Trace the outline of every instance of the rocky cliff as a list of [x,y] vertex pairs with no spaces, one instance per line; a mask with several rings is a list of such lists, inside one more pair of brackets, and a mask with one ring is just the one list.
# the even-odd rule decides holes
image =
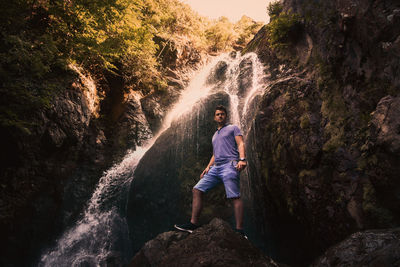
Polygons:
[[[249,189],[258,220],[259,231],[273,240],[275,257],[279,261],[300,265],[308,263],[328,247],[342,240],[348,235],[358,230],[398,226],[400,222],[399,211],[399,155],[398,144],[399,136],[398,106],[400,85],[399,81],[400,33],[400,4],[396,1],[300,1],[288,0],[282,2],[282,10],[272,18],[271,23],[263,28],[247,46],[246,51],[256,51],[266,66],[266,70],[270,75],[265,92],[259,104],[247,141],[250,165],[249,172]],[[274,35],[279,28],[287,33],[283,37]]]
[[[374,259],[397,264],[398,230],[388,229],[399,225],[400,122],[399,117],[400,53],[400,5],[397,1],[347,0],[327,1],[305,0],[284,0],[271,15],[271,23],[261,29],[243,52],[256,52],[264,64],[266,79],[263,92],[251,105],[252,112],[245,118],[246,142],[249,164],[242,186],[259,237],[263,240],[265,252],[278,261],[297,266],[307,265],[320,256],[314,265],[349,263],[342,251],[351,247],[353,264],[374,264]],[[165,91],[140,92],[128,87],[116,73],[107,73],[100,81],[73,65],[64,75],[71,85],[55,97],[50,106],[34,115],[34,132],[28,137],[11,132],[2,132],[1,206],[2,266],[30,265],[43,249],[77,218],[102,172],[123,156],[128,148],[134,148],[158,131],[168,109],[188,82],[190,74],[185,71],[186,67],[195,68],[203,57],[189,45],[170,45],[160,53],[169,88]],[[228,94],[215,91],[209,102],[201,104],[207,112],[202,113],[198,107],[162,135],[137,168],[129,199],[128,220],[135,251],[159,233],[168,230],[177,220],[186,219],[190,210],[190,189],[210,157],[208,147],[198,145],[209,141],[214,127],[209,120],[211,107],[222,102],[229,106]],[[209,243],[208,231],[217,230],[214,240],[225,241],[227,227],[215,222],[203,229],[203,235],[198,238],[171,233],[161,235],[138,253],[132,264],[151,265],[153,261],[170,263],[180,257],[185,264],[193,261],[174,251],[186,246],[192,249],[196,242]],[[208,198],[213,207],[204,211],[206,221],[217,214],[227,219],[231,216],[220,191]],[[225,264],[225,255],[238,254],[244,257],[236,260],[252,261],[234,248],[224,249],[238,241],[242,249],[249,245],[235,238],[225,243],[217,243],[212,251],[222,252],[216,258]],[[240,62],[238,97],[243,96],[251,80],[250,61]],[[218,87],[224,84],[228,67],[221,61],[208,81]],[[253,250],[245,250],[262,265],[266,258]],[[382,228],[381,232],[365,232],[343,240],[353,233],[372,228]],[[207,264],[217,264],[202,254],[197,255]],[[239,98],[238,113],[242,113],[243,99]],[[372,242],[378,242],[373,251],[368,249]],[[149,256],[155,246],[154,259]],[[357,254],[360,247],[365,251]],[[193,132],[194,127],[202,132]]]
[[164,92],[143,92],[131,87],[116,73],[105,73],[100,78],[72,64],[64,75],[69,88],[64,88],[52,99],[49,107],[38,111],[31,116],[34,130],[29,136],[11,132],[4,132],[2,138],[1,198],[1,216],[2,256],[0,261],[3,266],[27,266],[36,261],[42,250],[51,245],[61,233],[79,217],[84,205],[90,197],[103,172],[123,157],[128,149],[134,149],[157,132],[161,121],[168,107],[175,102],[193,71],[200,66],[206,57],[186,43],[172,43],[163,51],[168,56],[160,55],[168,82],[168,89]]

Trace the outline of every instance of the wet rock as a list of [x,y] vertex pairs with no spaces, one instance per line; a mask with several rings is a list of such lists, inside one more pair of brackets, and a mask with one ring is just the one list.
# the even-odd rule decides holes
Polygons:
[[228,223],[220,219],[213,219],[210,223],[199,228],[190,234],[173,231],[160,234],[152,240],[148,241],[132,260],[128,267],[155,266],[282,266],[264,255],[247,240],[243,237],[232,230]]
[[312,267],[327,266],[325,267],[334,266],[400,266],[400,228],[395,229],[379,230],[371,230],[363,232],[357,232],[338,244],[329,249],[311,265]]
[[152,131],[152,132],[156,132],[160,127],[162,123],[162,119],[164,118],[164,112],[159,102],[150,95],[146,97],[145,97],[140,100],[143,111],[146,117]]
[[142,106],[138,96],[132,92],[128,96],[125,102],[125,111],[120,117],[114,131],[115,133],[110,139],[114,142],[116,147],[115,150],[121,151],[121,154],[125,154],[126,149],[134,149],[152,136],[152,132],[148,121],[142,108]]
[[238,78],[238,87],[239,92],[238,94],[239,96],[244,97],[247,92],[247,89],[251,87],[252,85],[253,73],[253,67],[252,62],[250,58],[245,58],[240,62],[239,66],[240,70]]
[[228,65],[225,61],[221,61],[217,63],[217,64],[211,72],[211,73],[207,79],[207,83],[210,84],[214,84],[220,82],[224,82],[226,79],[226,73],[228,66]]

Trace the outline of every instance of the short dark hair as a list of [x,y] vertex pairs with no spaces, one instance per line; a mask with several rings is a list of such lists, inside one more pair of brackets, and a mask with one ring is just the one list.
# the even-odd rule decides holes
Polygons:
[[222,105],[218,105],[217,107],[216,105],[215,111],[220,110],[220,111],[224,111],[227,116],[227,111],[225,107]]

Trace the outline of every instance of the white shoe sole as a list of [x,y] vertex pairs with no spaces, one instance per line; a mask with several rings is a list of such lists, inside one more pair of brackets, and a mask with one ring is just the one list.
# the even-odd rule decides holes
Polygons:
[[194,231],[192,230],[186,229],[179,227],[176,225],[174,225],[175,228],[181,231],[188,232],[188,233],[192,233]]

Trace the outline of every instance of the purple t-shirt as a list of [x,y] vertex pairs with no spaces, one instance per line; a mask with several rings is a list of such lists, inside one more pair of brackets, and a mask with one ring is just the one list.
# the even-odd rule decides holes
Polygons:
[[236,143],[235,136],[242,135],[240,130],[237,126],[233,125],[226,125],[215,132],[212,139],[214,159],[215,159],[215,163],[219,164],[231,161],[232,160],[238,160],[239,156],[238,148]]

